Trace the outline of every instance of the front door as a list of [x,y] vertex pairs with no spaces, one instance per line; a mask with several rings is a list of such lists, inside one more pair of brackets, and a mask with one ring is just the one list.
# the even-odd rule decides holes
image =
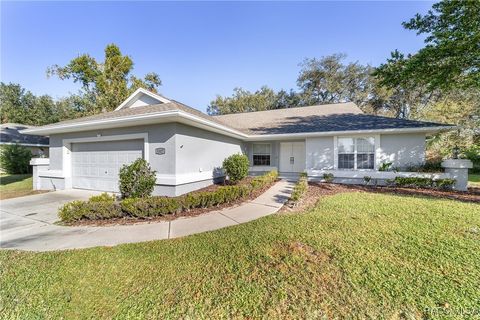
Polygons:
[[305,169],[306,156],[305,153],[305,142],[281,142],[280,145],[280,155],[279,172],[303,172]]

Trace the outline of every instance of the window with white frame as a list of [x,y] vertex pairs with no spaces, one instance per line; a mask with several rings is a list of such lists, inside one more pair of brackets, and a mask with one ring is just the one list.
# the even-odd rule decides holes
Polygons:
[[374,169],[375,157],[375,139],[372,137],[340,137],[337,139],[338,159],[338,169]]
[[254,145],[253,143],[253,165],[256,166],[270,166],[271,150],[271,145],[269,144],[259,144],[255,143]]

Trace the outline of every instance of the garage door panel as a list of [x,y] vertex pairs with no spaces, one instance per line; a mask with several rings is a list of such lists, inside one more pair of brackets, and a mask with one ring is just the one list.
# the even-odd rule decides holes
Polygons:
[[131,163],[139,158],[143,158],[143,140],[126,140],[124,141],[94,142],[95,143],[76,143],[72,145],[72,184],[74,188],[90,189],[103,191],[118,192],[118,178],[119,170],[123,165]]

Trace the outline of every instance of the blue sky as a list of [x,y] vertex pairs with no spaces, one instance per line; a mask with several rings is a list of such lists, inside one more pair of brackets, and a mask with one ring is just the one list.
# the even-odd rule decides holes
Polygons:
[[267,85],[277,90],[295,88],[300,62],[307,57],[319,57],[335,53],[347,53],[348,60],[377,65],[385,61],[391,51],[397,48],[404,52],[414,52],[423,46],[423,40],[413,32],[402,29],[401,22],[410,19],[416,12],[424,13],[432,6],[431,2],[200,2],[1,2],[1,81],[19,83],[36,94],[49,94],[56,98],[75,92],[78,87],[71,80],[46,79],[46,67],[56,64],[64,65],[72,58],[82,53],[88,53],[103,61],[103,50],[107,43],[117,43],[124,54],[130,55],[135,63],[134,74],[140,76],[150,72],[158,72],[163,82],[160,92],[166,96],[186,103],[203,111],[216,94],[231,95],[234,86],[256,91],[261,85]]

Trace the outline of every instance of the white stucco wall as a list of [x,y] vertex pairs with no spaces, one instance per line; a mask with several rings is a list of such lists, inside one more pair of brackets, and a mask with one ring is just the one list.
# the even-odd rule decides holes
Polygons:
[[324,137],[306,138],[306,168],[309,169],[322,170],[326,170],[333,169],[334,165],[334,140],[333,136],[328,137]]
[[215,171],[221,168],[224,159],[231,155],[238,153],[243,153],[242,142],[239,140],[197,128],[188,126],[181,124],[176,124],[176,130],[175,141],[176,147],[175,151],[176,155],[176,174],[196,174],[204,172],[210,172]]
[[425,162],[425,143],[426,135],[421,133],[414,133],[410,134],[385,134],[380,136],[380,142],[381,152],[379,156],[379,163],[392,162],[394,167],[403,168],[412,165],[418,165]]
[[[63,140],[67,139],[98,138],[98,134],[102,138],[133,134],[148,134],[148,149],[143,152],[148,154],[148,160],[151,166],[157,173],[157,181],[156,194],[163,195],[177,195],[203,187],[213,182],[214,178],[223,176],[221,169],[222,163],[225,158],[236,153],[243,153],[243,143],[239,140],[204,130],[177,123],[169,123],[136,127],[129,127],[103,130],[51,135],[50,140],[50,175],[54,174],[62,177],[63,163]],[[87,142],[90,149],[101,149],[107,151],[112,148],[117,150],[122,141],[109,142],[103,140],[101,143]],[[165,148],[165,154],[155,154],[155,148]],[[82,145],[74,142],[73,146],[77,149]],[[65,187],[71,183],[64,182]],[[130,140],[126,144],[134,140]]]
[[[379,148],[376,154],[376,161],[377,165],[387,162],[392,162],[394,167],[403,168],[408,166],[422,164],[425,160],[425,134],[420,133],[402,134],[385,134],[378,136],[380,140]],[[306,138],[306,154],[307,170],[330,170],[334,169],[334,159],[335,155],[334,136],[329,137]]]
[[[50,135],[50,170],[62,170],[62,153],[63,139],[93,138],[100,134],[102,137],[128,134],[143,133],[148,133],[149,153],[149,161],[152,168],[160,174],[175,174],[175,132],[176,128],[173,122],[168,124],[161,124],[136,127],[130,127],[80,132]],[[155,155],[155,148],[163,147],[166,151],[164,155]]]

